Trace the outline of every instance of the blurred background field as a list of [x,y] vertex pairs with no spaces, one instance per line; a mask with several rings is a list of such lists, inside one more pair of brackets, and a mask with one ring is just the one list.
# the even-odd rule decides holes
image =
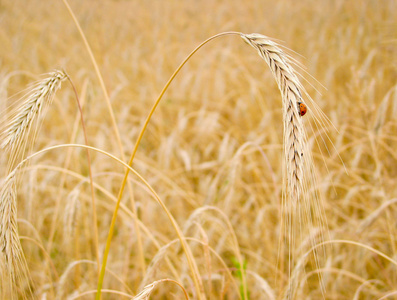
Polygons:
[[[91,46],[110,96],[126,157],[130,155],[140,129],[160,91],[179,64],[195,47],[210,36],[224,31],[257,32],[279,40],[281,44],[296,52],[295,56],[318,82],[302,71],[309,83],[303,82],[310,95],[330,119],[336,128],[317,127],[310,110],[304,118],[314,159],[319,191],[322,195],[331,240],[357,241],[358,245],[335,243],[327,249],[327,257],[321,269],[326,289],[325,299],[377,299],[389,294],[387,300],[397,296],[397,180],[397,1],[272,1],[264,0],[242,1],[156,1],[69,1]],[[226,36],[213,41],[196,53],[172,83],[155,113],[139,148],[133,166],[155,189],[186,234],[198,265],[207,299],[239,299],[242,281],[236,261],[237,250],[244,258],[249,299],[281,299],[286,289],[288,273],[279,265],[280,209],[282,194],[282,153],[283,129],[280,93],[269,69],[253,50],[237,36]],[[18,189],[19,233],[36,241],[21,239],[37,299],[65,299],[96,288],[97,279],[94,254],[87,161],[85,150],[54,150],[35,158],[24,173]],[[62,1],[45,1],[1,0],[0,5],[0,112],[6,108],[8,97],[23,90],[41,74],[63,67],[72,79],[83,101],[89,144],[120,157],[104,96],[85,47],[73,21]],[[147,284],[162,278],[171,278],[180,282],[193,299],[195,292],[184,255],[175,239],[176,235],[164,212],[142,184],[131,174],[138,217],[143,226],[140,230],[145,264],[140,260],[129,192],[124,194],[109,257],[108,267],[119,279],[109,273],[105,277],[104,288],[135,295]],[[79,116],[72,88],[65,82],[48,111],[33,147],[34,152],[54,144],[85,143],[79,126],[76,139],[72,139]],[[102,256],[114,205],[124,171],[122,167],[105,156],[92,152],[93,180],[108,193],[96,189],[100,252]],[[298,299],[320,299],[322,295],[314,268],[308,264],[306,272],[301,272]],[[184,299],[181,289],[171,283],[160,283],[152,294],[152,299]],[[77,190],[79,204],[73,234],[64,232],[67,205]],[[103,299],[129,299],[120,295],[104,292]],[[1,153],[1,179],[5,176],[6,157]],[[60,198],[60,216],[54,220],[55,206]],[[373,248],[392,259],[387,259],[362,245]],[[232,273],[233,281],[228,278],[224,263]],[[92,293],[78,299],[93,299]],[[70,264],[84,259],[70,270]],[[164,253],[156,256],[165,244]],[[65,166],[67,154],[72,158]]]

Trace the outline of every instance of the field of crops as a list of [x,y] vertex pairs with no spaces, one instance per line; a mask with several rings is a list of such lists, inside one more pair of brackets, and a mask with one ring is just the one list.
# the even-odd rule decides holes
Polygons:
[[298,299],[397,299],[397,2],[392,0],[321,1],[309,0],[195,1],[59,0],[47,1],[1,0],[0,8],[0,299]]

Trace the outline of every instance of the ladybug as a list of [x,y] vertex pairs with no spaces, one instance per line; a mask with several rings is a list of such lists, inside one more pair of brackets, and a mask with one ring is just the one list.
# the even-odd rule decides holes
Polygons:
[[302,102],[298,102],[297,105],[298,103],[298,108],[299,114],[300,116],[304,116],[306,114],[307,110],[307,106]]

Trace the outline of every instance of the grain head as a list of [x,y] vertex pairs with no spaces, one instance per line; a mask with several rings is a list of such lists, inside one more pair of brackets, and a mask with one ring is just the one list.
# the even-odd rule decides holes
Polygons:
[[16,179],[15,172],[12,172],[6,179],[1,189],[0,196],[0,254],[2,262],[3,262],[1,266],[3,268],[0,272],[3,276],[1,277],[9,280],[2,280],[3,285],[9,282],[14,286],[19,280],[27,278],[28,271],[18,233],[17,220],[16,189]]
[[[306,107],[302,95],[306,93],[293,68],[292,58],[285,54],[278,45],[267,37],[260,34],[242,34],[241,37],[250,45],[255,48],[270,68],[280,90],[282,98],[284,134],[283,140],[284,154],[284,191],[282,207],[282,223],[285,239],[288,246],[288,273],[291,278],[295,257],[305,252],[302,247],[296,252],[298,243],[304,245],[303,240],[307,238],[310,242],[307,247],[313,246],[317,243],[324,240],[323,230],[327,231],[325,216],[321,200],[318,193],[313,193],[308,190],[316,185],[316,181],[311,153],[307,141],[305,128],[302,119],[303,114],[300,110],[303,104],[306,114]],[[294,297],[294,292],[290,285],[286,298],[290,299]],[[319,253],[315,251],[314,256],[315,265],[319,268]],[[313,228],[320,230],[321,234],[313,235]]]
[[[48,76],[31,87],[28,90],[27,94],[20,99],[19,103],[8,112],[0,124],[0,149],[5,149],[10,155],[9,171],[13,166],[23,155],[26,146],[33,143],[34,137],[36,133],[38,123],[36,121],[40,119],[44,110],[53,100],[55,93],[61,86],[61,82],[67,78],[67,76],[65,72],[57,70],[48,74]],[[28,137],[33,127],[34,128],[33,137]]]

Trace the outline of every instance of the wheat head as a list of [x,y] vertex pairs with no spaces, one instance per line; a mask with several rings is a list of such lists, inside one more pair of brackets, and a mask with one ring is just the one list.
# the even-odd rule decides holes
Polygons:
[[[27,267],[20,242],[17,225],[16,187],[16,179],[15,172],[11,172],[6,179],[0,191],[0,255],[3,262],[2,266],[4,269],[0,270],[0,273],[14,284],[19,280],[27,276]],[[1,284],[5,284],[4,280]]]
[[284,149],[287,172],[287,181],[288,187],[287,192],[296,203],[301,197],[304,189],[303,182],[303,177],[304,163],[303,159],[305,142],[305,131],[298,108],[299,103],[303,103],[302,92],[303,88],[294,70],[291,66],[291,62],[288,56],[280,49],[276,43],[272,41],[264,35],[253,33],[255,34],[241,34],[241,37],[250,45],[257,50],[259,55],[263,58],[270,68],[281,92],[283,108],[284,132]]
[[[311,153],[307,144],[307,139],[300,109],[300,103],[305,105],[302,95],[306,93],[297,76],[292,66],[294,62],[277,44],[264,35],[253,33],[255,34],[241,34],[242,39],[255,48],[270,68],[276,81],[282,96],[284,131],[284,154],[286,183],[283,197],[282,212],[284,234],[288,242],[288,268],[290,277],[294,258],[294,252],[297,248],[296,240],[303,240],[304,236],[308,235],[312,246],[318,241],[324,241],[322,232],[317,239],[311,232],[313,228],[323,229],[327,230],[325,217],[321,201],[318,194],[309,195],[309,187],[314,186],[316,181]],[[314,252],[315,265],[319,267],[318,253]],[[285,298],[292,298],[294,291],[290,291]],[[320,277],[320,284],[323,282]]]
[[0,148],[5,150],[12,156],[10,157],[9,170],[10,170],[17,159],[24,151],[28,140],[28,136],[36,120],[39,119],[45,107],[51,104],[52,101],[56,92],[61,86],[61,82],[67,78],[67,76],[65,72],[57,70],[53,72],[49,73],[47,77],[40,81],[30,89],[28,93],[20,99],[20,104],[13,108],[2,121],[0,125]]

